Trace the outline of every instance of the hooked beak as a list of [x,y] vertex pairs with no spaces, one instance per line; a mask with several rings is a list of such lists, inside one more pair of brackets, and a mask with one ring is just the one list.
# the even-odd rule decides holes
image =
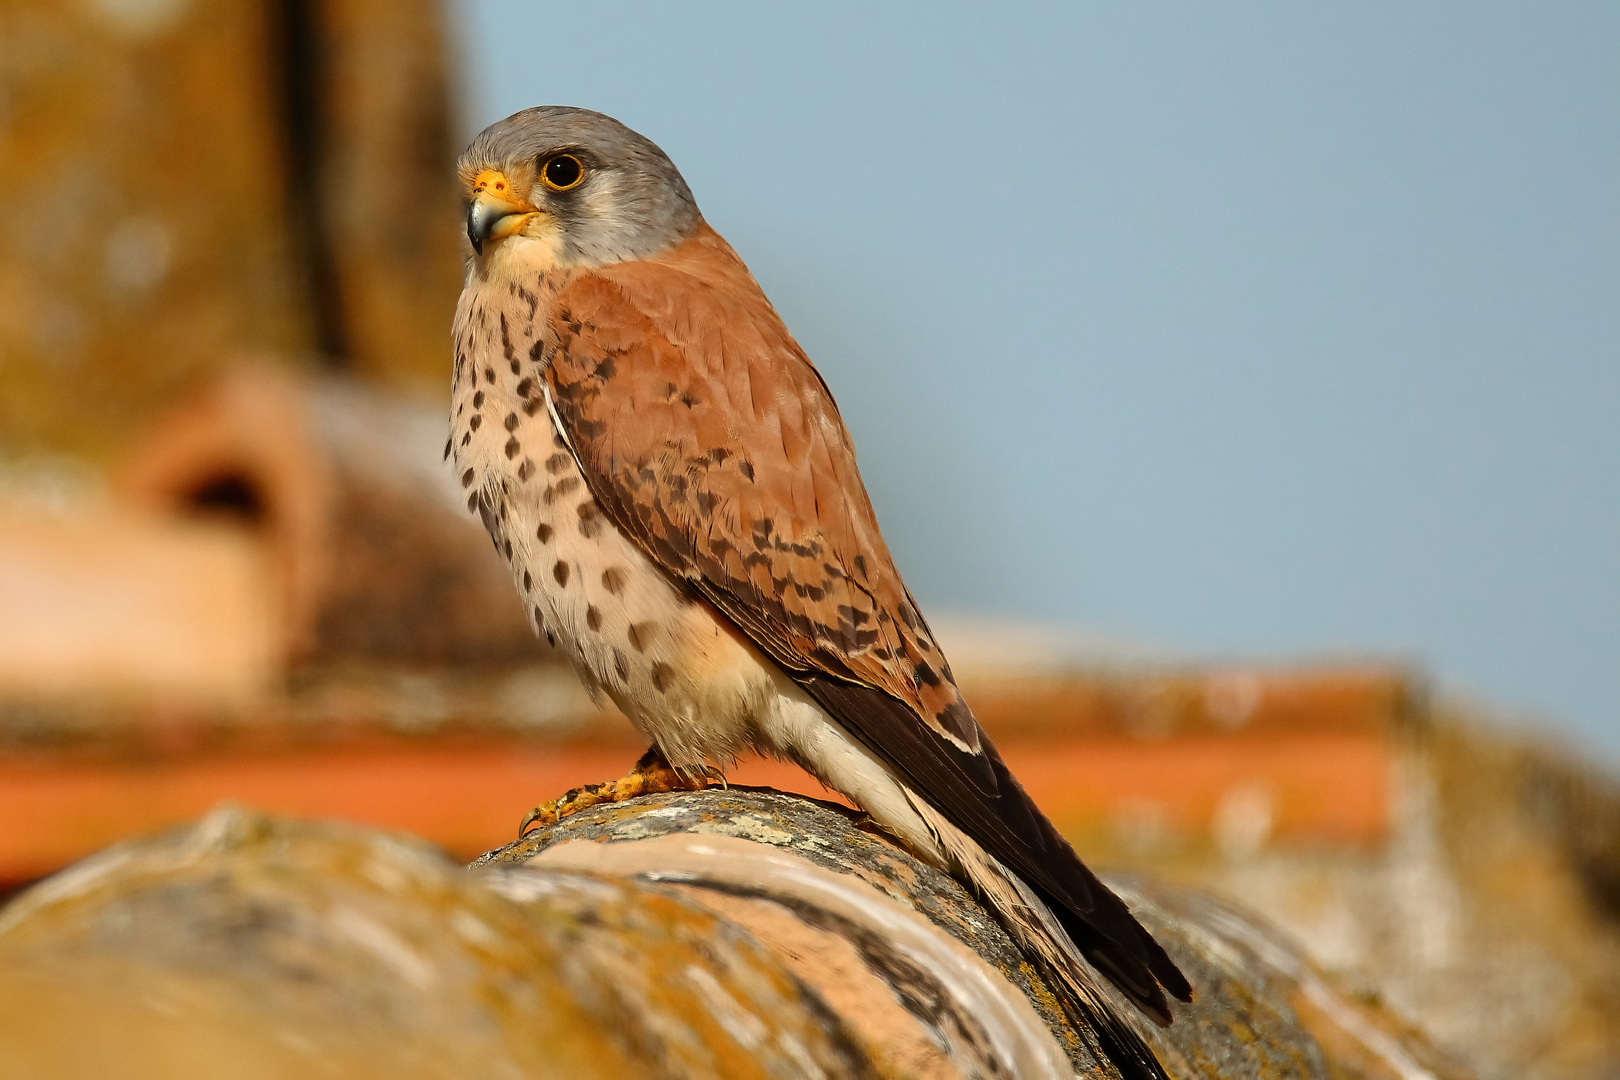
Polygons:
[[482,254],[485,244],[491,240],[503,238],[521,230],[539,211],[515,195],[512,186],[504,175],[494,170],[484,170],[475,178],[472,187],[472,198],[468,206],[466,224],[467,235],[475,252]]

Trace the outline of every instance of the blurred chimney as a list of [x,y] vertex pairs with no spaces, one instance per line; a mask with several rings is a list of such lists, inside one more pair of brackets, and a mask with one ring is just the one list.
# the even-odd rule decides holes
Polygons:
[[170,410],[129,454],[115,488],[125,505],[164,517],[227,517],[247,526],[265,546],[277,608],[276,649],[283,664],[337,663],[504,664],[538,661],[549,653],[528,625],[510,574],[441,458],[446,426],[443,411],[341,376],[293,376],[269,368],[238,368]]

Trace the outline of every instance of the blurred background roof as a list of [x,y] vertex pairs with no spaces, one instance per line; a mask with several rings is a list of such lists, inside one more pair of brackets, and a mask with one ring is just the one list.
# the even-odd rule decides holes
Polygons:
[[1431,665],[1441,682],[1560,722],[1614,758],[1620,754],[1620,44],[1620,7],[1603,3],[1138,4],[530,4],[499,0],[455,0],[466,90],[462,135],[529,104],[570,103],[609,112],[661,143],[685,173],[710,221],[739,249],[837,392],[890,543],[923,607],[1078,623],[1205,654],[1339,650],[1403,654]]

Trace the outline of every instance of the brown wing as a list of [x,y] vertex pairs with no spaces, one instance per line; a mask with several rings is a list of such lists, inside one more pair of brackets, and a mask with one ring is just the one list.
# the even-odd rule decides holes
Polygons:
[[555,407],[598,503],[651,556],[708,598],[842,723],[968,834],[1055,902],[1078,946],[1149,1012],[1168,1015],[1156,981],[1185,1001],[1191,991],[1181,974],[1117,898],[1091,874],[1010,775],[958,692],[946,662],[892,562],[856,466],[853,448],[828,389],[730,247],[704,225],[696,236],[659,259],[608,267],[580,275],[561,292],[553,315],[554,351],[547,373]]
[[558,347],[549,367],[555,402],[588,472],[609,488],[607,510],[619,512],[664,566],[695,582],[708,582],[737,600],[739,620],[774,658],[793,670],[817,669],[883,689],[970,750],[977,746],[978,729],[949,680],[942,657],[895,572],[855,466],[853,451],[830,394],[741,265],[712,231],[689,244],[700,249],[674,265],[638,262],[579,277],[560,295],[555,313]]

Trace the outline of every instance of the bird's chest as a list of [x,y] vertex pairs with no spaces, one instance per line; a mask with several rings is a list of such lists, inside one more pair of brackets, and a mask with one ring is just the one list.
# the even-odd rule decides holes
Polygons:
[[452,454],[470,509],[478,512],[496,545],[510,564],[532,622],[555,645],[576,646],[591,622],[601,618],[601,607],[592,608],[583,580],[594,575],[599,581],[613,556],[617,529],[602,515],[548,405],[545,371],[552,345],[546,317],[551,299],[543,278],[530,287],[469,286],[463,295],[455,325],[455,367],[452,398]]
[[468,287],[457,312],[451,447],[458,479],[510,567],[532,625],[576,666],[588,685],[605,692],[678,764],[729,757],[748,739],[749,716],[763,670],[752,649],[647,556],[601,511],[548,405],[545,367],[551,350],[541,300],[532,316],[526,295],[495,294]]

